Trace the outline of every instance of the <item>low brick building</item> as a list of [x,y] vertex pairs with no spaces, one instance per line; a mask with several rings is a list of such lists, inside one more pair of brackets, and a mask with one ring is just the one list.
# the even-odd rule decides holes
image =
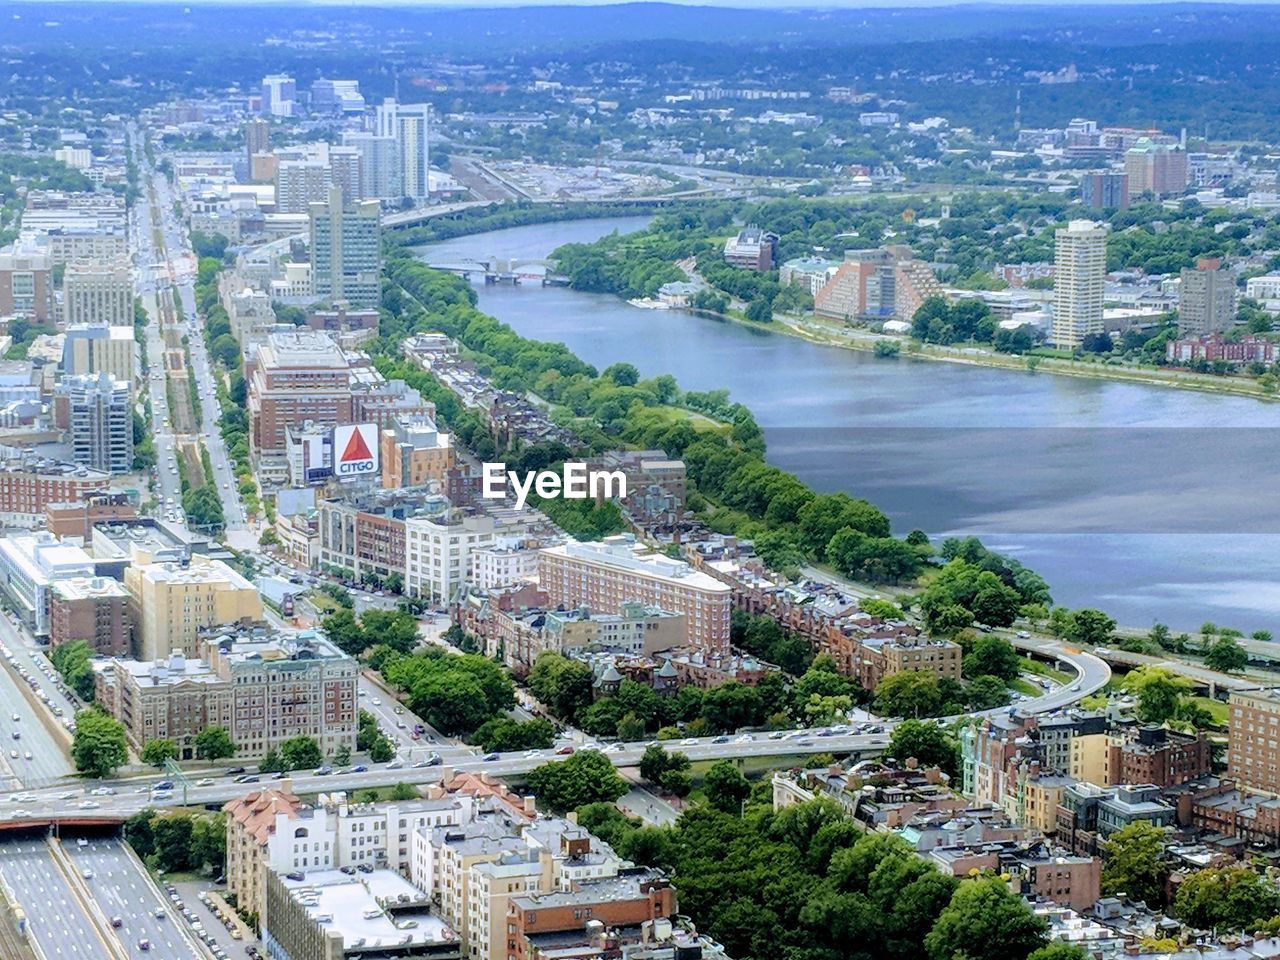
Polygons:
[[676,892],[667,878],[658,871],[639,869],[619,873],[616,878],[578,884],[574,889],[545,894],[533,894],[512,898],[508,906],[508,956],[520,960],[534,960],[539,954],[537,945],[539,936],[586,930],[591,924],[602,924],[606,927],[632,927],[649,921],[673,918],[677,911]]
[[85,641],[97,656],[126,657],[131,654],[133,634],[128,592],[120,582],[106,577],[82,577],[56,581],[51,584],[49,595],[50,618],[49,641],[52,648],[76,641]]

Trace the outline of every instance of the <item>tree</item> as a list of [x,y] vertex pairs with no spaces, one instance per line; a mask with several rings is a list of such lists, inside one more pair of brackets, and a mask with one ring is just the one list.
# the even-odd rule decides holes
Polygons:
[[372,762],[381,763],[390,761],[395,755],[395,748],[393,743],[385,734],[379,733],[372,742],[368,750],[369,758]]
[[219,726],[210,726],[201,731],[194,739],[195,752],[198,758],[206,760],[214,760],[227,758],[234,755],[236,748],[226,728]]
[[1110,642],[1116,627],[1116,621],[1099,610],[1087,608],[1074,611],[1071,616],[1071,623],[1065,635],[1067,639],[1083,644],[1100,645]]
[[512,752],[533,749],[545,749],[551,747],[554,741],[554,729],[549,721],[538,717],[523,723],[506,716],[497,716],[485,722],[473,735],[473,740],[487,752]]
[[174,760],[178,757],[179,753],[178,747],[172,740],[163,738],[153,738],[145,743],[140,757],[144,763],[159,768],[163,767],[167,761]]
[[76,727],[71,750],[73,761],[78,771],[94,779],[102,779],[114,775],[116,769],[128,761],[128,749],[123,725],[95,706],[77,712],[75,719]]
[[336,766],[345,766],[351,763],[352,752],[348,745],[342,744],[334,750],[330,761]]
[[259,762],[258,769],[260,773],[266,774],[286,771],[285,765],[278,751],[274,748],[268,749]]
[[760,695],[754,688],[731,680],[708,691],[703,700],[701,715],[713,730],[719,732],[731,732],[741,727],[756,725],[764,717]]
[[1251,867],[1241,865],[1200,870],[1185,877],[1179,887],[1174,903],[1174,913],[1185,923],[1195,928],[1225,931],[1253,930],[1280,913],[1280,893],[1270,881],[1263,878]]
[[392,611],[377,609],[369,609],[360,617],[360,629],[368,643],[374,642],[385,645],[398,652],[409,653],[417,646],[419,638],[417,619],[403,610]]
[[410,784],[401,782],[397,784],[393,787],[390,799],[394,801],[405,801],[417,799],[419,796],[418,791]]
[[645,723],[633,713],[626,713],[619,721],[617,725],[617,738],[623,742],[634,742],[639,740],[645,735]]
[[943,705],[937,678],[931,672],[919,670],[907,670],[886,677],[877,684],[874,706],[876,713],[886,716],[905,717],[930,717],[939,715]]
[[1204,664],[1212,669],[1224,672],[1237,672],[1243,669],[1248,663],[1248,653],[1231,637],[1219,637],[1204,654]]
[[1175,675],[1163,668],[1151,665],[1132,670],[1122,682],[1121,687],[1138,699],[1138,718],[1147,723],[1163,724],[1177,715],[1184,694],[1190,691],[1191,685],[1187,679]]
[[280,758],[286,770],[295,770],[316,768],[323,763],[323,755],[319,746],[314,738],[304,735],[291,738],[285,741],[280,745],[279,752]]
[[608,758],[597,750],[582,750],[563,761],[553,761],[536,768],[528,776],[528,782],[539,799],[554,812],[561,813],[590,803],[615,801],[629,790],[627,783],[621,778]]
[[773,319],[772,303],[764,297],[751,300],[745,310],[745,318],[753,322],[760,323],[770,323]]
[[1037,949],[1028,956],[1026,960],[1090,960],[1091,955],[1086,953],[1084,949],[1076,945],[1059,941],[1055,941]]
[[978,877],[961,883],[923,941],[930,960],[955,960],[958,956],[970,960],[1023,960],[1033,951],[1045,945],[1047,922],[1035,914],[997,877]]
[[989,675],[976,676],[969,685],[966,691],[968,706],[974,710],[986,710],[1003,706],[1009,703],[1010,695],[1004,681],[997,677]]
[[660,782],[661,787],[678,798],[682,798],[688,795],[692,789],[692,778],[689,770],[675,769],[669,769],[663,773]]
[[987,675],[997,677],[1007,683],[1017,678],[1021,669],[1021,659],[1010,643],[1002,637],[991,635],[984,635],[975,642],[963,661],[963,672],[969,678]]
[[861,610],[871,616],[884,620],[898,620],[903,618],[903,611],[896,605],[889,601],[872,598],[858,600],[858,605]]
[[1158,908],[1163,902],[1163,890],[1168,871],[1162,860],[1165,842],[1164,831],[1146,821],[1138,821],[1116,832],[1103,842],[1104,862],[1101,879],[1101,890],[1104,896],[1126,895],[1133,899],[1143,901],[1152,908]]
[[620,362],[611,365],[602,371],[601,377],[611,379],[617,386],[628,387],[635,386],[639,381],[639,373],[634,365],[624,362]]
[[703,789],[709,804],[726,813],[738,814],[741,810],[741,804],[750,796],[751,788],[749,782],[733,762],[726,760],[717,761],[708,771],[704,779]]
[[642,755],[639,765],[639,771],[643,779],[652,784],[660,784],[663,776],[668,770],[688,770],[690,766],[690,761],[686,754],[678,752],[669,753],[659,744],[654,744],[647,747]]
[[558,717],[571,721],[575,718],[577,711],[591,703],[594,677],[588,664],[569,659],[553,651],[545,651],[536,658],[527,680],[530,689],[541,702]]
[[342,608],[320,620],[320,627],[326,638],[344,652],[353,656],[360,654],[369,644],[361,627],[351,609]]
[[958,774],[960,754],[957,740],[936,724],[912,719],[903,721],[894,728],[888,747],[888,754],[901,762],[913,757],[924,766],[936,766],[953,778]]

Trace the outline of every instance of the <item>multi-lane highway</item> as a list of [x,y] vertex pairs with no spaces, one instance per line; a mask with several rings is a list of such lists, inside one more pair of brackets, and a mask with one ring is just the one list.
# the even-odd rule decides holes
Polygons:
[[[64,848],[94,899],[111,924],[112,931],[129,957],[148,956],[154,960],[194,960],[207,955],[191,936],[189,927],[126,849],[123,841],[114,837],[81,841],[66,841]],[[149,945],[145,951],[138,945],[145,940]]]
[[112,955],[100,929],[93,921],[83,896],[72,888],[73,881],[63,866],[56,863],[48,842],[42,838],[20,840],[0,845],[0,872],[26,916],[31,938],[48,960],[102,960]]

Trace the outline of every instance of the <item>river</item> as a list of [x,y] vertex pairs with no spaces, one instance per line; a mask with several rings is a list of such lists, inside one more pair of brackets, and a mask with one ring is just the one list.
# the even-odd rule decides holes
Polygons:
[[[1159,619],[1179,630],[1196,630],[1205,619],[1242,629],[1280,631],[1280,503],[1272,488],[1280,405],[1170,388],[906,359],[885,359],[675,311],[641,310],[611,296],[529,285],[479,287],[479,307],[532,339],[561,341],[598,368],[628,360],[646,377],[670,372],[686,390],[726,389],[752,410],[765,433],[769,460],[821,491],[844,490],[881,506],[900,534],[918,526],[934,537],[975,533],[989,546],[1016,557],[1046,577],[1058,604],[1101,607],[1125,625],[1146,626]],[[615,229],[623,233],[644,227],[645,217],[533,225],[466,237],[420,248],[427,262],[544,257],[563,242],[588,242]]]

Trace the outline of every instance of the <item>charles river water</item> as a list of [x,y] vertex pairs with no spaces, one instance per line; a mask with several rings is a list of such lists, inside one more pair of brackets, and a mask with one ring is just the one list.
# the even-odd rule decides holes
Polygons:
[[[1280,501],[1275,478],[1280,441],[1280,404],[1152,386],[914,360],[879,358],[672,310],[641,310],[616,297],[538,285],[484,286],[478,283],[479,307],[529,338],[562,342],[597,368],[628,360],[646,377],[670,372],[685,390],[724,389],[752,410],[766,434],[768,460],[822,491],[843,490],[872,501],[888,513],[898,534],[920,527],[934,538],[971,533],[1043,574],[1058,604],[1101,607],[1124,625],[1145,627],[1158,620],[1180,630],[1195,630],[1205,619],[1244,630],[1270,629],[1280,636]],[[559,245],[642,228],[646,217],[535,225],[471,236],[420,248],[424,260],[439,265],[500,258],[544,258]]]

